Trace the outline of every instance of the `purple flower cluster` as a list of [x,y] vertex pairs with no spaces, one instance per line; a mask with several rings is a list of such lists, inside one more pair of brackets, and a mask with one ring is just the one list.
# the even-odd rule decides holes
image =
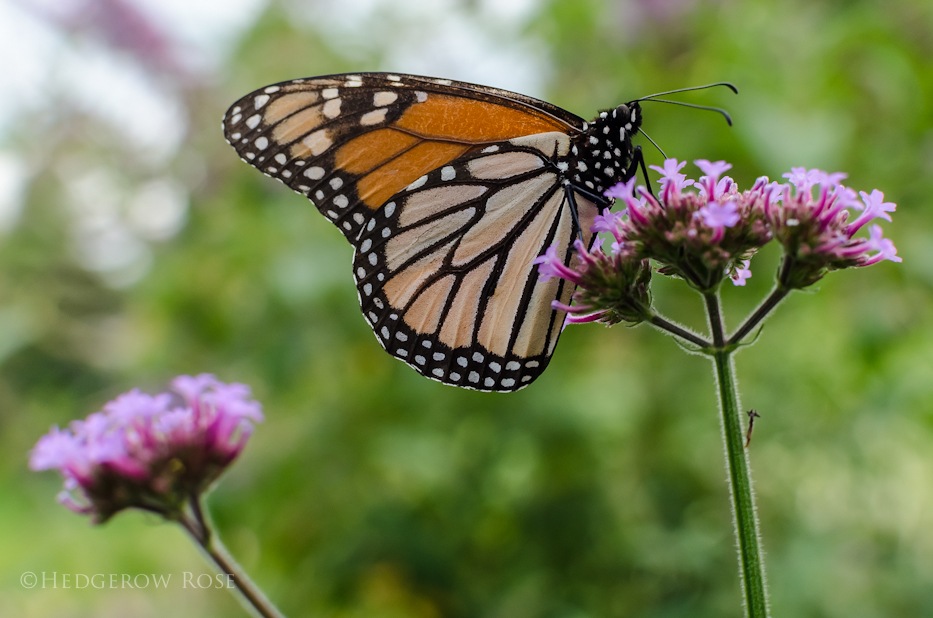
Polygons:
[[98,524],[125,508],[134,507],[169,515],[206,489],[241,452],[253,430],[252,422],[262,422],[261,404],[253,400],[248,386],[236,383],[226,384],[206,373],[196,376],[179,376],[171,383],[176,395],[165,393],[153,396],[135,389],[121,395],[82,421],[74,421],[64,430],[55,427],[38,441],[30,456],[30,467],[34,470],[58,469],[65,479],[65,489],[59,496],[60,501],[75,512],[92,515]]
[[[788,184],[770,183],[762,201],[762,209],[776,240],[784,246],[785,252],[792,262],[781,275],[784,284],[791,288],[802,288],[814,283],[831,270],[872,265],[882,260],[901,261],[891,240],[882,237],[882,229],[878,224],[868,227],[868,237],[855,235],[869,222],[879,218],[891,221],[890,212],[895,212],[896,204],[884,201],[884,194],[876,189],[870,194],[860,191],[861,201],[854,191],[839,183],[846,177],[843,173],[828,174],[819,170],[793,168],[791,173],[783,175],[790,180]],[[850,220],[854,212],[859,213],[854,220]]]
[[[773,239],[783,245],[785,256],[778,284],[788,290],[810,286],[831,270],[872,265],[884,259],[901,262],[891,241],[882,237],[880,225],[870,225],[867,236],[855,236],[867,223],[880,217],[889,221],[896,205],[884,201],[881,191],[859,194],[840,184],[846,175],[794,167],[786,183],[772,182],[761,176],[748,191],[740,191],[732,179],[723,174],[732,167],[727,162],[694,161],[704,175],[694,182],[680,172],[687,163],[668,158],[662,167],[650,166],[662,175],[657,198],[633,179],[610,188],[604,195],[622,200],[626,207],[617,213],[606,209],[596,217],[590,231],[612,234],[610,253],[603,253],[599,239],[589,251],[578,242],[576,246],[582,265],[577,271],[566,266],[552,248],[536,260],[541,277],[558,276],[577,285],[572,307],[555,302],[554,308],[571,313],[569,321],[636,321],[635,314],[649,315],[642,310],[650,306],[650,296],[638,286],[651,275],[642,271],[650,258],[658,262],[660,273],[681,277],[700,292],[714,291],[727,276],[735,286],[744,286],[751,274],[749,261],[757,250]],[[619,306],[638,307],[636,312],[612,313]],[[637,290],[635,297],[625,297]]]
[[556,300],[551,303],[553,308],[568,313],[567,323],[580,323],[597,321],[607,324],[614,324],[623,321],[634,325],[649,318],[651,304],[650,287],[651,268],[648,260],[634,259],[617,251],[606,254],[601,250],[602,240],[597,238],[591,250],[587,250],[580,240],[574,242],[581,264],[579,272],[564,264],[553,246],[533,262],[539,266],[539,276],[544,282],[553,277],[563,278],[575,284],[577,289],[573,297],[574,305],[565,305]]

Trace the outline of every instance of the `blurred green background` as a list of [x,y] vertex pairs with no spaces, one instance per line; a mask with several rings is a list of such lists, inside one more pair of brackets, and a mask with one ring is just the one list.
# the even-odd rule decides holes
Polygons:
[[[234,99],[269,82],[327,73],[374,70],[419,73],[479,82],[545,98],[582,116],[652,92],[722,80],[735,81],[742,94],[714,91],[681,95],[682,100],[726,106],[736,120],[731,130],[716,115],[645,103],[645,130],[673,157],[729,160],[742,187],[763,173],[777,179],[794,164],[846,172],[854,189],[880,188],[899,208],[887,231],[905,261],[829,275],[812,293],[797,293],[782,305],[755,345],[736,357],[744,405],[760,411],[751,448],[774,616],[796,618],[933,616],[933,89],[933,5],[928,0],[862,1],[532,0],[400,1],[19,0],[0,3],[0,473],[0,615],[21,617],[148,616],[245,616],[228,591],[181,589],[182,572],[212,572],[179,529],[138,513],[125,513],[99,528],[55,503],[57,475],[27,471],[27,451],[52,424],[64,425],[135,385],[156,393],[176,374],[206,372],[252,385],[268,416],[247,449],[208,499],[227,546],[289,617],[690,618],[740,616],[740,596],[712,372],[706,359],[686,355],[669,339],[647,328],[569,327],[545,376],[513,396],[475,393],[434,384],[383,353],[357,309],[348,245],[306,200],[242,164],[221,137],[220,116]],[[22,572],[173,574],[168,590],[24,589],[19,579]],[[779,255],[767,249],[755,258],[749,287],[724,291],[732,326],[767,293]],[[655,299],[666,314],[701,329],[700,302],[680,284],[655,278]],[[650,164],[662,157],[646,147]]]

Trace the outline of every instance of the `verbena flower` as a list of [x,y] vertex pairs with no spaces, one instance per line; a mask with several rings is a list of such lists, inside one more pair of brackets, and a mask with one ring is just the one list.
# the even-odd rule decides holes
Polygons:
[[[885,259],[897,262],[901,261],[892,242],[882,237],[882,228],[876,224],[868,228],[868,237],[855,236],[867,223],[879,217],[891,222],[889,213],[895,210],[895,204],[884,202],[883,193],[874,189],[870,195],[862,191],[860,201],[855,192],[839,183],[844,177],[842,173],[830,174],[817,170],[793,169],[790,184],[770,186],[763,204],[764,213],[776,240],[785,248],[785,265],[780,275],[781,283],[789,288],[802,288],[813,284],[830,271],[851,267],[869,266]],[[853,213],[862,212],[852,221]]]
[[590,252],[577,241],[580,267],[566,267],[553,247],[536,260],[542,277],[558,276],[577,285],[572,306],[554,305],[570,314],[568,321],[639,322],[650,314],[648,259],[657,261],[659,273],[681,277],[701,292],[713,290],[727,277],[734,285],[743,286],[751,275],[750,258],[761,247],[773,239],[782,245],[786,256],[779,277],[786,290],[810,286],[831,270],[872,265],[882,260],[901,261],[891,240],[883,238],[880,225],[867,226],[868,236],[856,234],[877,217],[890,221],[896,205],[885,201],[880,190],[858,194],[840,184],[847,176],[815,169],[793,168],[786,183],[771,182],[767,177],[758,178],[750,190],[740,191],[731,178],[722,175],[732,167],[724,161],[697,160],[696,165],[704,175],[694,182],[680,172],[686,164],[669,158],[662,167],[650,166],[661,174],[661,190],[657,198],[633,179],[610,187],[604,195],[623,201],[624,209],[616,212],[606,209],[594,219],[591,232],[612,234],[611,253],[604,253],[598,241]]
[[[642,186],[635,188],[633,179],[615,186],[605,192],[605,196],[621,199],[627,207],[627,216],[616,218],[616,227],[612,231],[620,251],[635,258],[658,260],[661,274],[678,275],[700,290],[711,289],[772,237],[758,204],[761,198],[758,187],[740,193],[730,177],[719,177],[732,166],[723,162],[696,161],[704,175],[696,183],[678,172],[685,164],[674,159],[667,159],[663,167],[651,166],[662,174],[660,196],[656,198]],[[685,191],[690,186],[696,187],[699,191]]]
[[619,251],[618,243],[613,243],[613,249],[608,255],[602,251],[602,241],[598,237],[591,250],[587,250],[580,240],[575,241],[574,246],[578,254],[580,266],[576,269],[569,268],[563,262],[562,256],[558,256],[554,246],[548,248],[545,254],[533,262],[538,265],[541,280],[546,281],[553,277],[559,277],[572,282],[577,286],[570,305],[565,305],[556,300],[552,302],[552,308],[568,313],[567,323],[580,323],[597,321],[608,324],[623,322],[635,324],[650,318],[651,299],[649,287],[651,269],[648,261],[633,258]]
[[34,470],[56,469],[65,477],[64,490],[58,500],[75,512],[91,515],[96,523],[102,523],[122,509],[134,507],[170,515],[182,508],[186,501],[206,490],[241,452],[253,430],[253,422],[263,421],[260,403],[251,399],[249,387],[241,384],[225,384],[207,373],[196,376],[179,376],[171,383],[176,395],[165,393],[153,396],[135,389],[118,397],[82,421],[74,421],[64,430],[55,427],[38,441],[30,456],[30,467]]

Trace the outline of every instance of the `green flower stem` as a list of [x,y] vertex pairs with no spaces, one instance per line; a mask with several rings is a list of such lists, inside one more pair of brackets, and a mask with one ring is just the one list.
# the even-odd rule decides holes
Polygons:
[[710,342],[682,327],[664,318],[657,314],[652,313],[647,321],[656,327],[695,345],[703,349],[711,347]]
[[177,517],[177,521],[187,530],[193,539],[197,542],[223,573],[227,574],[248,603],[247,609],[256,610],[252,612],[263,618],[284,618],[283,614],[273,605],[259,588],[247,575],[231,556],[212,530],[198,498],[194,496],[191,500],[191,514],[183,512]]
[[718,290],[704,293],[708,317],[713,335],[713,348],[710,352],[715,364],[721,408],[723,436],[728,467],[735,529],[739,551],[741,575],[747,618],[767,618],[769,614],[763,561],[761,552],[750,470],[744,440],[740,408],[731,354],[734,349],[726,344],[719,300]]

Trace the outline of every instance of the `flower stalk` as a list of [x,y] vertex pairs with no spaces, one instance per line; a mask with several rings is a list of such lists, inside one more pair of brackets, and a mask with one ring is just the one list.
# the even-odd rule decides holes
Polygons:
[[242,596],[245,607],[263,618],[284,618],[283,614],[277,609],[232,557],[213,531],[209,520],[198,496],[192,496],[190,500],[190,511],[180,511],[177,515],[177,521],[221,571],[228,576]]
[[740,572],[748,618],[767,618],[769,614],[767,600],[765,572],[761,549],[757,515],[755,507],[751,475],[741,418],[740,406],[732,356],[734,348],[725,342],[723,323],[718,292],[704,294],[707,315],[713,336],[714,346],[710,352],[716,371],[721,418],[721,428],[726,458],[736,540],[739,552]]

